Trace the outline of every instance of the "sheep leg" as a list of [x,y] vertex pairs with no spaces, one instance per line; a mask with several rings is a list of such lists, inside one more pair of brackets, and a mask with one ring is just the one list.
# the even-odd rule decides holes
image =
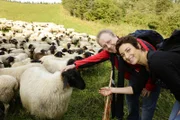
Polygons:
[[8,111],[10,105],[5,103],[4,102],[5,112],[4,110],[5,115],[5,119],[6,118]]

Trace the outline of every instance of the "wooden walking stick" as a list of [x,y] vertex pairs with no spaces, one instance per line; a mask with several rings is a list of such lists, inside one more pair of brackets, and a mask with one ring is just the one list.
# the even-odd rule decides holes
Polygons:
[[[111,95],[110,95],[108,96],[107,96],[105,104],[104,112],[102,120],[110,120],[110,116],[111,104]],[[109,87],[111,87],[112,83],[113,70],[111,70],[110,80],[109,83]]]

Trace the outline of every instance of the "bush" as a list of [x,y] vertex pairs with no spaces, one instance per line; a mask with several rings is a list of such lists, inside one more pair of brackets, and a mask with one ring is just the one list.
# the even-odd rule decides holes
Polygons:
[[106,23],[118,23],[118,22],[121,18],[122,15],[123,17],[123,12],[118,5],[114,0],[90,0],[63,0],[63,2],[62,2],[65,8],[69,11],[70,11],[71,15],[78,17],[81,17],[79,18],[93,21],[99,20],[102,21]]
[[158,27],[159,23],[156,21],[151,21],[153,22],[149,22],[148,25],[149,28],[152,29],[156,30]]

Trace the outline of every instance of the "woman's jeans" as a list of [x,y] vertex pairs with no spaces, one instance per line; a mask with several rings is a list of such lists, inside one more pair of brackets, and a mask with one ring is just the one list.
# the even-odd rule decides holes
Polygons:
[[[142,113],[140,117],[139,113],[140,109],[139,105],[139,101],[140,95],[141,93],[130,95],[126,95],[126,100],[128,107],[129,114],[127,118],[127,120],[152,120],[156,106],[156,105],[158,98],[158,97],[160,93],[160,87],[158,86],[152,91],[151,92],[149,97],[146,97],[146,96],[142,98]],[[129,85],[133,84],[133,80],[129,80]]]
[[176,100],[170,115],[169,120],[180,120],[180,114],[177,113],[180,111],[180,102],[177,101]]

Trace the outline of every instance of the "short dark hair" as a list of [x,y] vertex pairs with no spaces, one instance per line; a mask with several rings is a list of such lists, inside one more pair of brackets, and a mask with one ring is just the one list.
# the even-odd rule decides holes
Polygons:
[[107,33],[114,37],[116,36],[111,30],[107,29],[104,29],[100,31],[97,35],[97,41],[99,44],[99,39],[102,34]]
[[116,50],[119,55],[120,53],[119,52],[119,48],[122,44],[126,43],[130,43],[131,45],[138,49],[140,49],[138,45],[138,42],[135,37],[131,36],[127,35],[129,36],[126,36],[119,38],[116,44]]

